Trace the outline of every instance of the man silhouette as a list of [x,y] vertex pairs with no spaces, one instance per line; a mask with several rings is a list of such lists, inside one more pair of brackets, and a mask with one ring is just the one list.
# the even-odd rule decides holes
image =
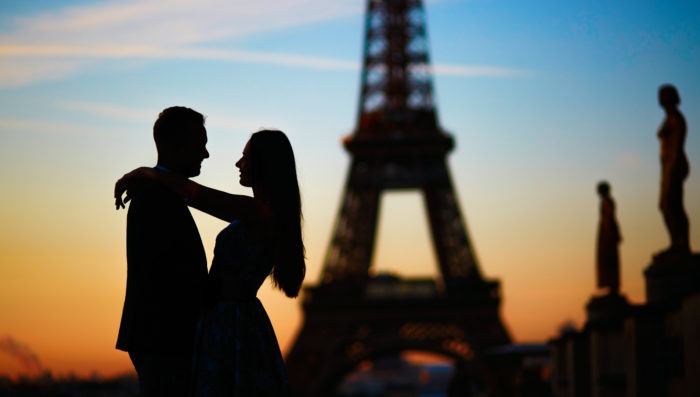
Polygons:
[[[159,396],[186,396],[189,391],[194,340],[198,315],[203,302],[207,279],[207,260],[197,227],[185,202],[176,194],[152,181],[144,181],[129,192],[131,199],[127,219],[127,277],[126,294],[116,348],[128,352],[138,376],[142,395],[146,397]],[[201,163],[209,155],[206,149],[207,138],[203,115],[187,107],[170,107],[161,112],[153,127],[153,132],[158,154],[157,168],[192,178],[200,173]]]

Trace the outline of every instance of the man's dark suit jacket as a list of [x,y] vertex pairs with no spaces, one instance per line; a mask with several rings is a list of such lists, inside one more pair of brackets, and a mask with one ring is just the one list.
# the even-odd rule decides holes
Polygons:
[[136,188],[128,211],[127,224],[127,279],[126,294],[116,348],[124,351],[163,354],[188,355],[192,353],[198,316],[203,303],[207,280],[207,259],[197,227],[188,208],[182,199],[172,192],[152,182]]

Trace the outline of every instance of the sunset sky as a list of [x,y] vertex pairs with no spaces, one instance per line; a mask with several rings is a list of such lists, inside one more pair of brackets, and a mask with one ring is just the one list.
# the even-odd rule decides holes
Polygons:
[[[0,375],[51,373],[110,376],[132,370],[127,355],[114,349],[125,289],[125,212],[113,209],[113,182],[131,168],[156,162],[151,127],[160,110],[173,105],[189,106],[207,115],[210,159],[205,160],[198,182],[234,193],[252,194],[237,184],[236,162],[250,133],[264,126],[287,132],[295,149],[303,198],[309,285],[317,282],[351,160],[339,142],[353,130],[357,114],[365,3],[361,0],[164,0],[42,1],[4,0],[0,9],[0,351]],[[502,281],[502,319],[517,342],[544,342],[566,321],[584,324],[584,306],[594,292],[594,251],[598,212],[597,181],[610,181],[621,231],[622,290],[634,304],[645,302],[643,272],[654,253],[668,246],[668,238],[657,206],[659,175],[657,130],[664,116],[655,96],[659,85],[670,82],[678,86],[689,128],[686,146],[692,169],[686,184],[685,201],[691,224],[691,247],[700,248],[700,2],[683,0],[599,1],[427,0],[428,35],[440,125],[455,136],[457,146],[448,159],[455,187],[482,273]],[[383,197],[374,269],[409,276],[436,276],[437,269],[420,195],[416,192],[389,192]],[[302,320],[298,301],[287,299],[266,283],[258,294],[269,312],[283,351],[287,351]],[[214,239],[224,223],[193,210],[211,262]]]

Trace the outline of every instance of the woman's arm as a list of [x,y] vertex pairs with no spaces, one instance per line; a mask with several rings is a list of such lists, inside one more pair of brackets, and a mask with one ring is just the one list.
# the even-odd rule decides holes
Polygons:
[[[188,205],[225,221],[230,222],[236,219],[251,221],[256,221],[261,218],[267,218],[270,214],[270,208],[261,201],[249,196],[231,194],[201,185],[180,175],[147,167],[140,167],[126,174],[116,182],[114,195],[116,208],[125,208],[124,203],[130,201],[129,188],[133,187],[140,180],[151,180],[163,185],[184,199]],[[122,202],[122,196],[126,192],[126,196]]]

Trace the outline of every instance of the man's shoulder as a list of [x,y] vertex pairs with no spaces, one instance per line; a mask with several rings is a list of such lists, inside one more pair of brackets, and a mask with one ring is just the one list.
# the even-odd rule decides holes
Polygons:
[[151,209],[156,208],[186,207],[184,201],[175,193],[162,185],[152,181],[144,181],[130,189],[129,194],[131,197],[131,202],[129,208],[129,212],[143,208],[147,208]]
[[156,198],[168,198],[166,199],[178,198],[177,194],[161,184],[154,181],[145,180],[139,182],[132,187],[129,192],[133,200]]

